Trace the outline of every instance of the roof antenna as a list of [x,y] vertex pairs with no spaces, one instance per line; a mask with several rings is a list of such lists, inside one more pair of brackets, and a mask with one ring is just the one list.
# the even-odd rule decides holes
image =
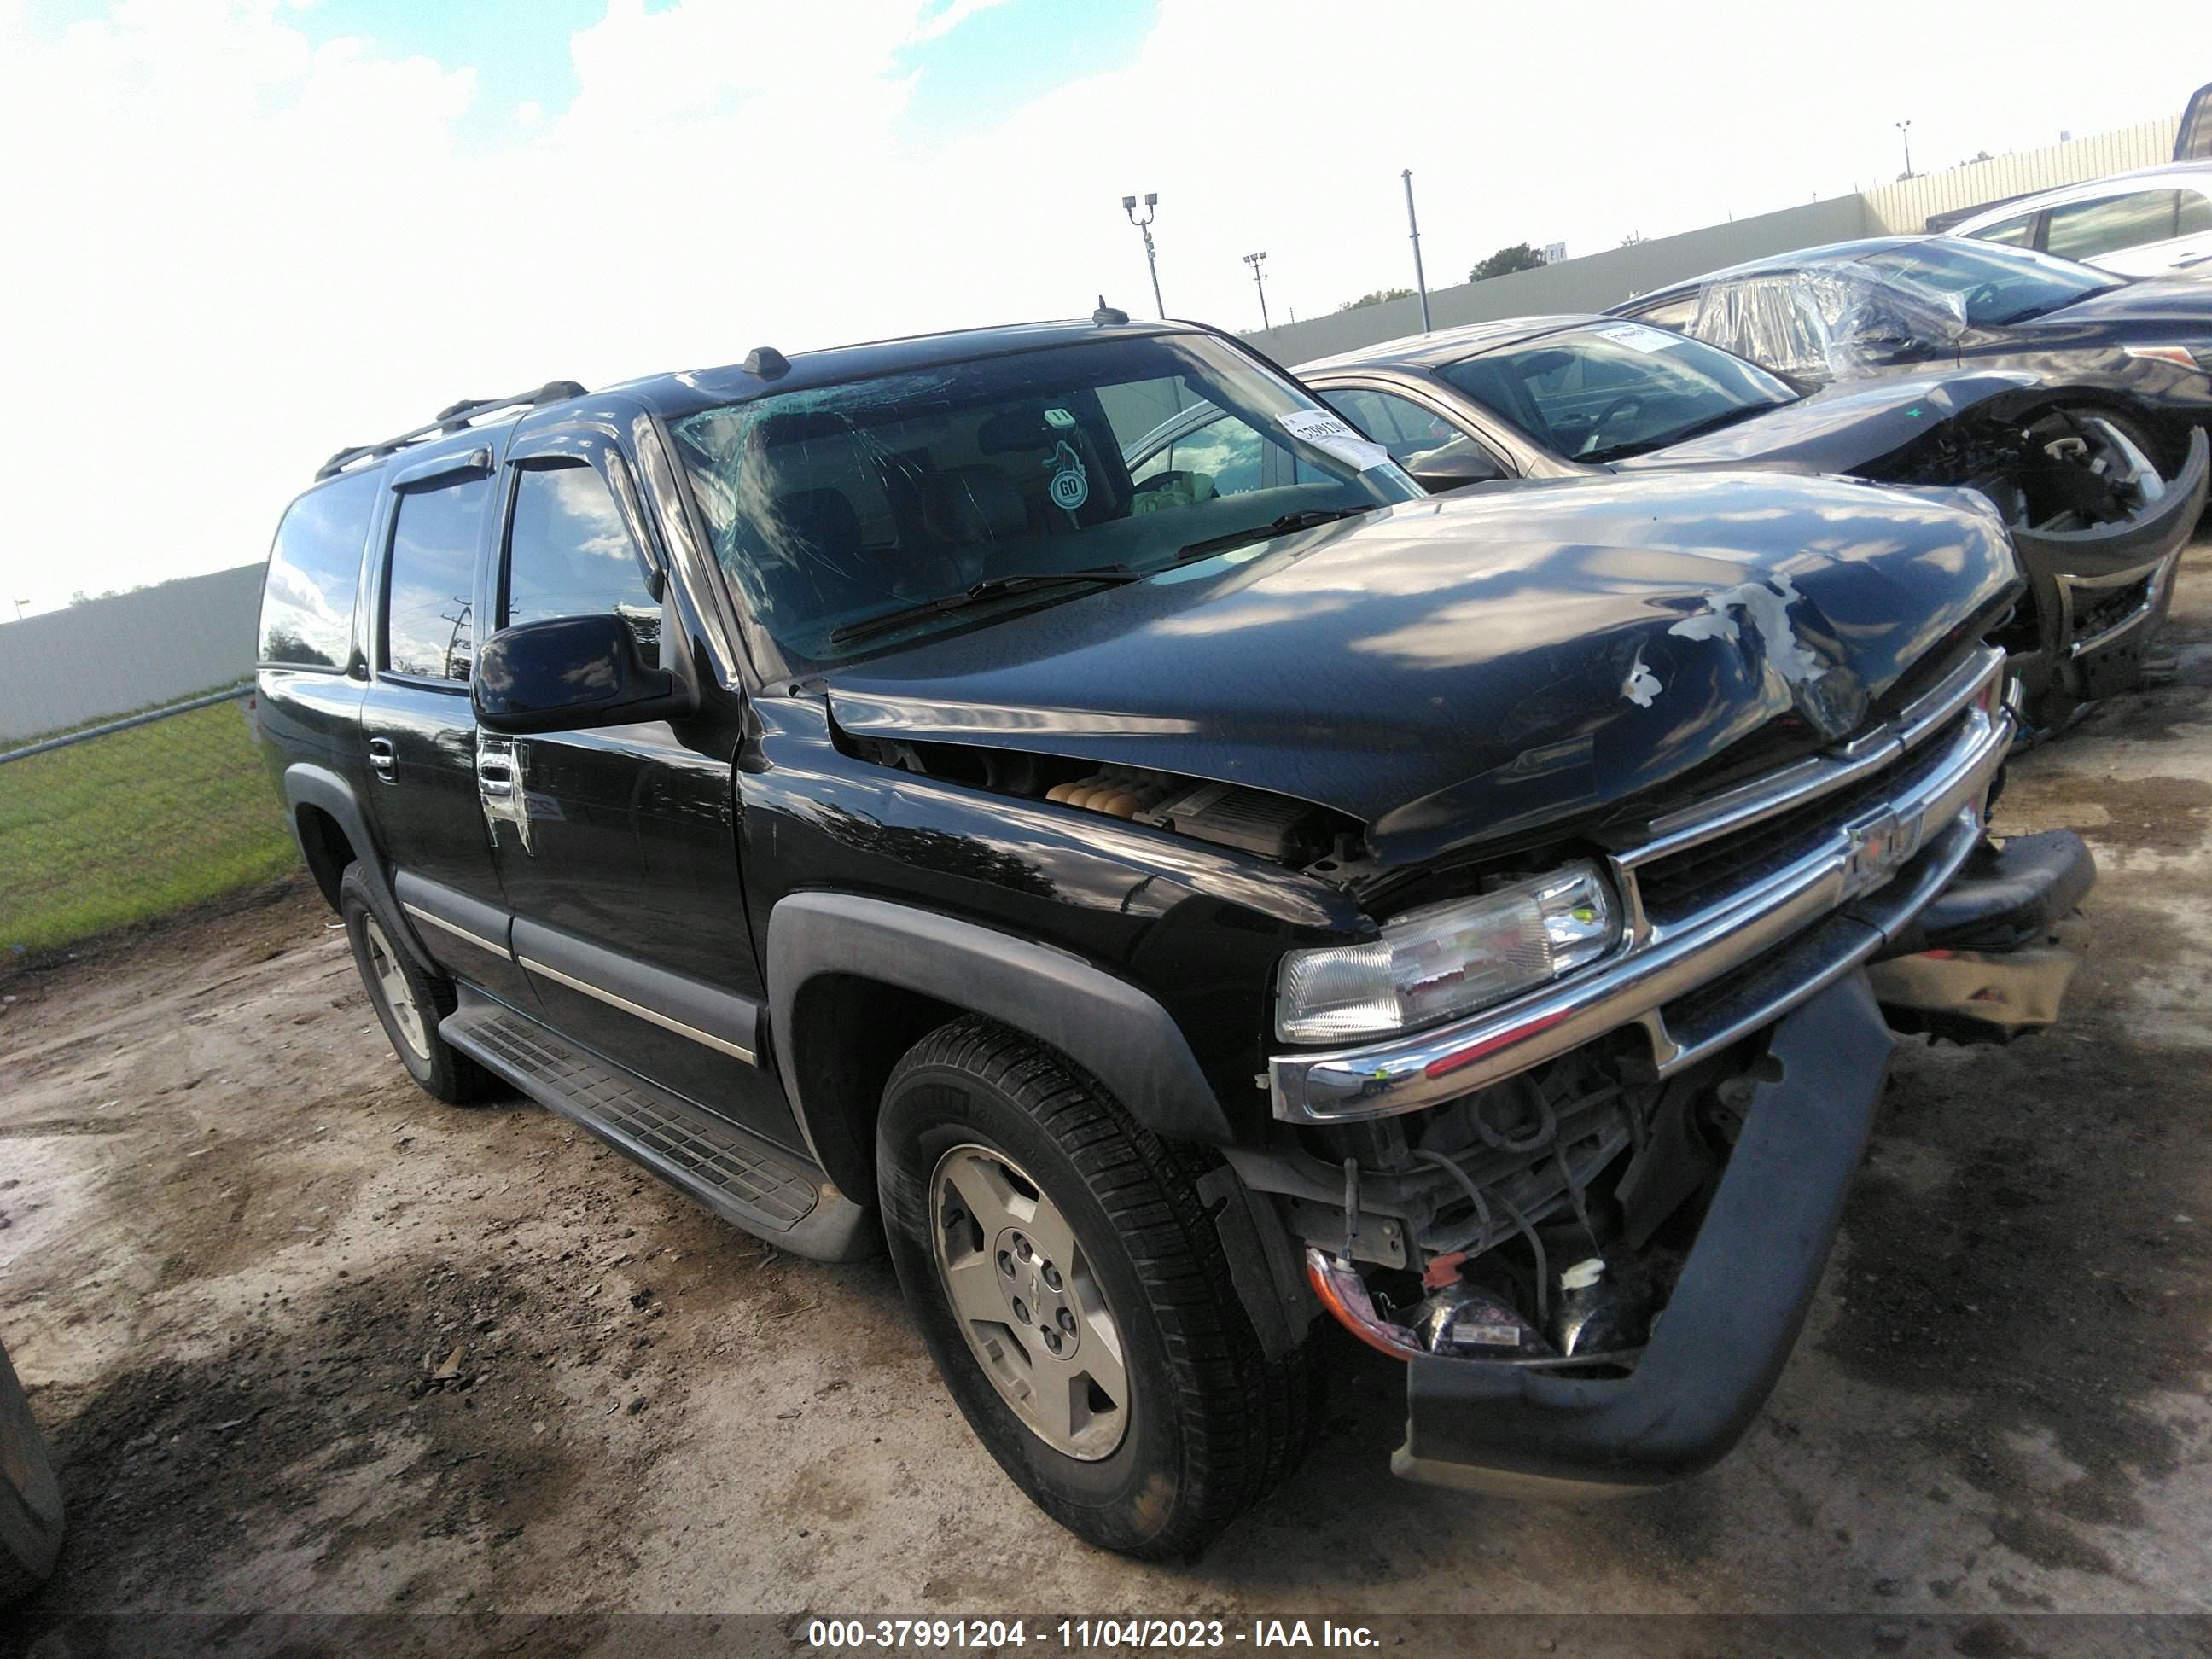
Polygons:
[[1097,307],[1092,314],[1091,319],[1095,325],[1104,326],[1126,324],[1130,320],[1127,312],[1108,306],[1102,293],[1099,296]]
[[741,366],[746,372],[763,380],[775,380],[788,373],[791,366],[787,359],[776,349],[768,346],[757,346],[747,356]]

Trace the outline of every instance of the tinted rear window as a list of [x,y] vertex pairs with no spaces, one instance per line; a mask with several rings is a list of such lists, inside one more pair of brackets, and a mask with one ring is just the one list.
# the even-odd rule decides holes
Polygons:
[[382,474],[374,471],[347,477],[303,495],[293,503],[280,525],[269,563],[262,609],[259,658],[268,662],[322,667],[342,667],[349,653],[356,592],[365,540]]

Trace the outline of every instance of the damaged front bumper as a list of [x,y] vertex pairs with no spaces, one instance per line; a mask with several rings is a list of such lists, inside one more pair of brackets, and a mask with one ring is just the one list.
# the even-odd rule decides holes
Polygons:
[[[1510,1496],[1598,1497],[1649,1489],[1693,1475],[1717,1461],[1740,1438],[1780,1375],[1809,1306],[1867,1139],[1892,1049],[1891,1014],[1863,971],[1854,971],[1797,1006],[1773,1027],[1741,1131],[1688,1259],[1632,1376],[1618,1380],[1587,1379],[1536,1366],[1421,1354],[1409,1356],[1407,1440],[1393,1458],[1394,1472],[1412,1480]],[[2025,982],[2007,1002],[2017,1027],[2054,1019],[2070,957],[2022,946],[2044,936],[2094,884],[2094,862],[2080,836],[2062,830],[1985,847],[1895,940],[1920,952],[1982,948],[1967,955],[1892,956],[1873,975],[1949,1012],[1948,990],[1963,1016],[2007,1024],[1972,1000],[2016,969]]]
[[1422,1355],[1408,1360],[1407,1443],[1393,1455],[1393,1472],[1413,1481],[1510,1496],[1595,1497],[1642,1491],[1681,1480],[1711,1466],[1736,1443],[1779,1376],[1817,1286],[1854,1174],[1863,1152],[1893,1043],[1863,972],[1854,972],[1787,1015],[1774,1030],[1767,1052],[1781,1075],[1757,1085],[1740,1135],[1693,1248],[1633,1374],[1622,1380],[1594,1380],[1474,1360]]
[[2037,634],[2032,648],[2014,651],[2010,667],[2033,705],[2042,706],[2050,692],[2089,700],[2130,689],[2141,682],[2144,649],[2170,605],[2178,561],[2205,507],[2212,458],[2203,428],[2191,431],[2185,465],[2152,507],[2125,522],[2069,532],[2040,532],[2014,527],[2012,538],[2031,584]]

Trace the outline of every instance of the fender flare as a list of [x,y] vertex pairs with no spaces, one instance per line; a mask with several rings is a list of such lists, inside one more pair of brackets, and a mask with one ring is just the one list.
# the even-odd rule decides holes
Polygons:
[[805,1127],[827,1106],[802,1098],[797,1060],[808,1041],[795,1016],[799,994],[810,980],[833,974],[915,992],[1000,1022],[1060,1051],[1099,1080],[1137,1121],[1165,1139],[1224,1145],[1234,1139],[1226,1115],[1172,1016],[1151,995],[1071,952],[915,907],[852,894],[807,890],[782,898],[771,911],[765,955],[772,1036],[786,1086]]
[[301,839],[298,813],[302,806],[313,806],[331,815],[347,838],[387,918],[398,925],[402,946],[423,970],[439,975],[443,972],[414,933],[412,923],[396,898],[386,868],[368,830],[367,817],[350,785],[340,775],[325,766],[298,761],[287,766],[282,781],[288,828],[305,858],[306,849]]

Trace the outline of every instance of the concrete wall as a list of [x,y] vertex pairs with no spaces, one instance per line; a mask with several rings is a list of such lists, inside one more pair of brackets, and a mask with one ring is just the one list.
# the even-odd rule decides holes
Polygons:
[[[1504,317],[1600,311],[1650,289],[1749,259],[1858,236],[1920,232],[1929,216],[2169,161],[2179,120],[2178,114],[2039,149],[2013,154],[1878,188],[1607,251],[1530,271],[1431,291],[1431,313],[1437,330]],[[1285,367],[1421,331],[1419,301],[1414,297],[1246,334],[1245,338]]]
[[[1862,198],[1851,195],[1638,243],[1542,268],[1431,291],[1431,313],[1436,329],[1513,316],[1601,311],[1638,293],[1723,266],[1799,247],[1869,234]],[[1308,319],[1243,337],[1285,367],[1421,331],[1418,296]]]
[[257,650],[255,634],[264,567],[257,563],[70,606],[67,609],[0,624],[0,745],[82,725],[241,682],[252,677]]

